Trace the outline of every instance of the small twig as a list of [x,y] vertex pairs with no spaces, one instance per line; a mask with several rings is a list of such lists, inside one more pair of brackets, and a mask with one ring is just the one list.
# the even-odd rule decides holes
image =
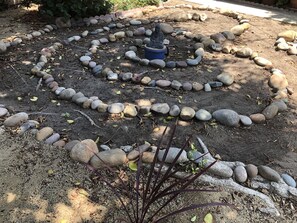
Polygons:
[[36,91],[38,91],[40,87],[42,82],[42,78],[40,78],[36,87]]
[[27,82],[26,82],[18,71],[10,64],[9,65],[21,79],[26,85],[27,86],[29,86]]
[[92,126],[94,126],[100,129],[102,128],[98,126],[88,115],[83,112],[79,110],[73,110],[79,113],[84,116],[84,117],[88,119]]

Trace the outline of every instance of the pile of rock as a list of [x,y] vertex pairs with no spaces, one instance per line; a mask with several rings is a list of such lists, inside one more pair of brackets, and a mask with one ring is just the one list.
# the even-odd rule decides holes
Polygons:
[[277,39],[275,43],[276,49],[277,50],[287,51],[288,55],[297,55],[297,43],[293,41],[297,41],[297,32],[292,30],[287,30],[278,34],[278,35]]

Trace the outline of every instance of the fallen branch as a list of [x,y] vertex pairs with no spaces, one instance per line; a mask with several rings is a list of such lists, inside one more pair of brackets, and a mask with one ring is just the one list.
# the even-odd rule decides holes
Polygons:
[[15,72],[19,77],[25,84],[26,86],[30,86],[28,84],[18,71],[10,64],[9,65]]
[[100,129],[102,128],[98,126],[88,115],[83,112],[79,110],[73,110],[79,113],[87,119],[88,119],[88,120],[91,124],[91,125],[96,127]]

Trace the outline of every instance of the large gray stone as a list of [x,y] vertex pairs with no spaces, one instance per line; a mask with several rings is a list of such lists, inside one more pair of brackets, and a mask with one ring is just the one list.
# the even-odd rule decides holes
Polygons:
[[7,127],[14,127],[18,126],[27,121],[29,117],[27,113],[23,112],[21,112],[11,116],[4,121],[4,126]]
[[216,111],[212,114],[213,118],[214,118],[222,124],[229,126],[238,126],[239,122],[240,119],[238,113],[234,111],[229,109],[221,109]]
[[126,154],[123,150],[119,149],[111,149],[111,150],[100,152],[93,156],[90,161],[91,166],[97,169],[101,167],[110,166],[117,166],[125,164],[127,160]]
[[[172,147],[170,147],[166,156],[165,161],[167,163],[172,163],[177,156],[181,150],[180,148]],[[178,158],[176,163],[180,163],[187,162],[188,160],[186,151],[182,151],[181,155]],[[159,162],[160,160],[161,162],[165,155],[165,151],[167,150],[159,150],[159,153],[157,155]]]
[[260,175],[264,178],[271,181],[279,182],[281,179],[281,177],[276,171],[269,167],[265,166],[259,166],[258,169]]
[[168,104],[166,103],[155,103],[157,104],[153,104],[151,108],[151,111],[162,114],[167,114],[169,112],[170,108]]
[[180,114],[181,119],[185,120],[188,121],[186,120],[191,120],[195,115],[195,110],[193,108],[189,107],[183,107]]
[[99,152],[97,145],[94,141],[90,139],[86,139],[74,145],[70,152],[70,156],[73,160],[85,163],[88,163],[93,156]]

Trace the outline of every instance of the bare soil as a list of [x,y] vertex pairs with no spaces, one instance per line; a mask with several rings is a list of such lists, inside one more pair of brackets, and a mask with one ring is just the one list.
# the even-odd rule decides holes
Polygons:
[[[197,82],[203,83],[214,80],[220,72],[225,71],[234,74],[236,83],[231,86],[216,89],[211,92],[188,92],[150,89],[128,82],[109,82],[103,77],[96,78],[77,61],[88,49],[92,39],[98,39],[98,36],[89,36],[74,44],[68,45],[58,52],[46,66],[61,86],[70,87],[89,96],[96,95],[105,103],[118,102],[132,103],[137,99],[143,98],[182,106],[190,106],[196,109],[204,108],[212,112],[221,108],[229,108],[246,115],[262,111],[271,101],[269,88],[267,84],[269,72],[255,65],[253,61],[219,53],[207,53],[202,63],[197,67],[157,70],[124,60],[123,54],[134,43],[131,38],[103,46],[95,56],[95,61],[116,71],[137,73],[148,71],[147,75],[154,79],[162,79]],[[90,171],[83,166],[70,160],[67,151],[38,143],[29,133],[24,136],[15,136],[11,131],[0,135],[0,173],[1,179],[0,222],[114,222],[118,215],[125,214],[119,210],[119,204],[108,188],[101,182],[94,184],[90,176]],[[41,86],[39,90],[35,90],[39,80],[28,73],[38,57],[38,53],[41,49],[70,36],[80,34],[86,29],[93,30],[100,27],[84,28],[55,31],[25,43],[9,49],[8,53],[0,56],[0,103],[10,106],[10,113],[25,111],[29,113],[42,112],[29,117],[42,122],[40,127],[51,126],[67,140],[91,138],[95,140],[99,138],[100,144],[108,141],[108,145],[114,148],[124,145],[141,144],[147,141],[156,145],[162,128],[169,122],[166,117],[158,116],[136,118],[132,119],[108,115],[89,110],[84,110],[102,129],[92,127],[89,121],[73,110],[81,108],[71,102],[59,100],[46,86]],[[289,109],[263,124],[234,128],[209,123],[193,122],[179,122],[174,145],[181,146],[188,135],[200,135],[213,154],[220,154],[223,160],[238,161],[259,165],[266,164],[281,172],[288,172],[296,179],[297,164],[296,115],[297,96],[294,94],[289,97]],[[262,214],[257,208],[263,204],[255,198],[224,190],[220,193],[190,196],[183,196],[176,202],[182,205],[189,200],[198,203],[208,198],[212,201],[226,201],[234,204],[240,209],[236,210],[224,207],[196,211],[181,215],[169,222],[188,222],[193,215],[197,215],[200,223],[206,213],[212,212],[217,222],[296,222],[297,217],[291,206],[297,208],[296,201],[275,197],[275,202],[282,214],[281,218],[276,218]],[[258,52],[262,56],[272,61],[275,66],[284,71],[292,88],[296,90],[297,56],[289,56],[284,52],[274,50],[274,41],[278,33],[286,29],[296,29],[296,26],[289,25],[270,20],[246,16],[251,22],[252,27],[233,43],[238,46],[247,46]],[[10,38],[16,35],[29,32],[33,28],[37,29],[44,23],[35,13],[19,9],[0,13],[1,23],[5,28],[0,34],[0,38]],[[175,28],[179,27],[197,34],[207,35],[227,30],[238,23],[234,19],[207,11],[208,19],[205,23],[191,21],[179,23],[170,22]],[[170,36],[166,36],[170,41],[170,55],[168,60],[183,60],[193,55],[192,46],[194,42],[184,38],[177,40]],[[153,20],[177,10],[160,10],[145,16]],[[76,121],[70,126],[61,115],[67,112]],[[29,100],[34,96],[39,97],[35,103]],[[85,192],[90,195],[90,199],[86,199]],[[182,1],[171,1],[171,5]],[[122,30],[133,30],[132,26]],[[144,25],[151,28],[154,24]],[[123,171],[130,172],[124,166]],[[171,209],[178,205],[172,204]]]

